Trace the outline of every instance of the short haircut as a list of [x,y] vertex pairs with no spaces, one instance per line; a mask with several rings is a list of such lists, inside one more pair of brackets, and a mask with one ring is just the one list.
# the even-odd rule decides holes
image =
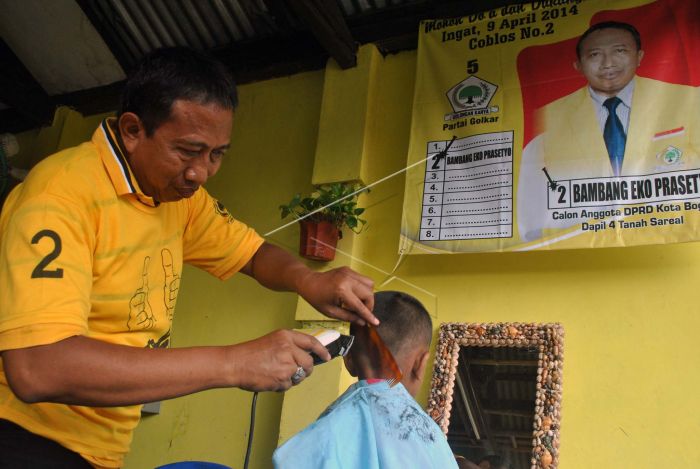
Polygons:
[[597,23],[591,26],[582,34],[577,43],[576,48],[577,58],[581,59],[581,46],[583,41],[593,32],[604,29],[620,29],[629,32],[633,37],[638,51],[641,50],[641,37],[637,29],[632,25],[628,23],[612,21]]
[[117,118],[128,111],[137,115],[143,123],[147,136],[151,136],[156,129],[170,117],[173,102],[179,99],[205,104],[214,103],[225,109],[234,109],[238,103],[236,87],[232,76],[223,64],[204,53],[183,47],[169,47],[155,50],[145,57],[127,80],[122,95]]
[[[387,346],[395,357],[401,356],[405,352],[413,350],[418,347],[429,348],[432,338],[432,321],[429,314],[423,305],[416,299],[410,295],[399,291],[383,291],[375,293],[374,298],[375,302],[373,312],[380,322],[377,331]],[[352,335],[358,326],[351,324],[350,332]]]

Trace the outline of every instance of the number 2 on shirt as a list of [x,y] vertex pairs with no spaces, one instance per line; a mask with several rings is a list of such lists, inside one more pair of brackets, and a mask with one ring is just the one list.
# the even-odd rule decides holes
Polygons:
[[37,244],[42,238],[47,237],[51,239],[54,243],[54,249],[41,260],[33,270],[32,273],[31,278],[63,278],[63,269],[59,268],[52,270],[47,270],[46,267],[55,259],[60,255],[62,248],[62,242],[60,236],[55,231],[46,229],[40,231],[35,234],[31,241],[32,244]]

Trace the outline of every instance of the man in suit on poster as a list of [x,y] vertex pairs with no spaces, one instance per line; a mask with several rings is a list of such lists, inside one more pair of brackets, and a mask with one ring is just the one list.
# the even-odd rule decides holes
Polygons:
[[518,222],[521,238],[527,241],[541,237],[542,228],[563,228],[581,222],[577,219],[552,220],[547,210],[546,185],[548,181],[542,169],[554,180],[614,177],[624,175],[642,175],[700,167],[700,92],[697,87],[667,83],[638,76],[636,72],[644,56],[639,32],[629,23],[609,21],[592,25],[578,40],[574,68],[587,78],[588,85],[541,108],[535,117],[539,135],[523,149],[518,194]]
[[588,85],[542,108],[538,120],[543,127],[543,149],[545,164],[553,178],[602,177],[690,169],[699,163],[700,136],[697,129],[700,116],[696,87],[673,84],[636,76],[636,71],[644,56],[639,32],[630,24],[610,21],[593,25],[582,35],[577,44],[577,59],[573,67],[587,78]]

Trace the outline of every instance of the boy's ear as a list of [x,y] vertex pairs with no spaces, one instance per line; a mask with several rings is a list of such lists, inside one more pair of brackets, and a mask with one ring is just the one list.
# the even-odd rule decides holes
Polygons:
[[346,368],[350,375],[354,377],[357,377],[358,375],[354,361],[352,359],[352,354],[349,353],[342,357]]
[[429,350],[425,350],[417,356],[412,369],[411,373],[414,375],[415,379],[422,381],[424,378],[429,356],[430,355]]

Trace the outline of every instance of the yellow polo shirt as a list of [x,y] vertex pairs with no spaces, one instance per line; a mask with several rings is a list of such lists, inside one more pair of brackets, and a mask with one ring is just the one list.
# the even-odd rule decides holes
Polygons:
[[[169,346],[172,319],[184,262],[201,268],[221,279],[227,279],[247,263],[264,241],[253,229],[234,219],[224,207],[201,187],[191,198],[159,205],[141,191],[108,123],[104,120],[90,141],[47,157],[32,170],[25,182],[14,189],[7,199],[0,218],[0,351],[52,343],[77,335],[83,335],[110,343],[149,348]],[[47,403],[26,404],[17,399],[10,390],[0,360],[0,418],[12,421],[32,432],[47,437],[80,454],[94,465],[119,468],[131,442],[132,432],[139,420],[141,406],[98,408]]]

